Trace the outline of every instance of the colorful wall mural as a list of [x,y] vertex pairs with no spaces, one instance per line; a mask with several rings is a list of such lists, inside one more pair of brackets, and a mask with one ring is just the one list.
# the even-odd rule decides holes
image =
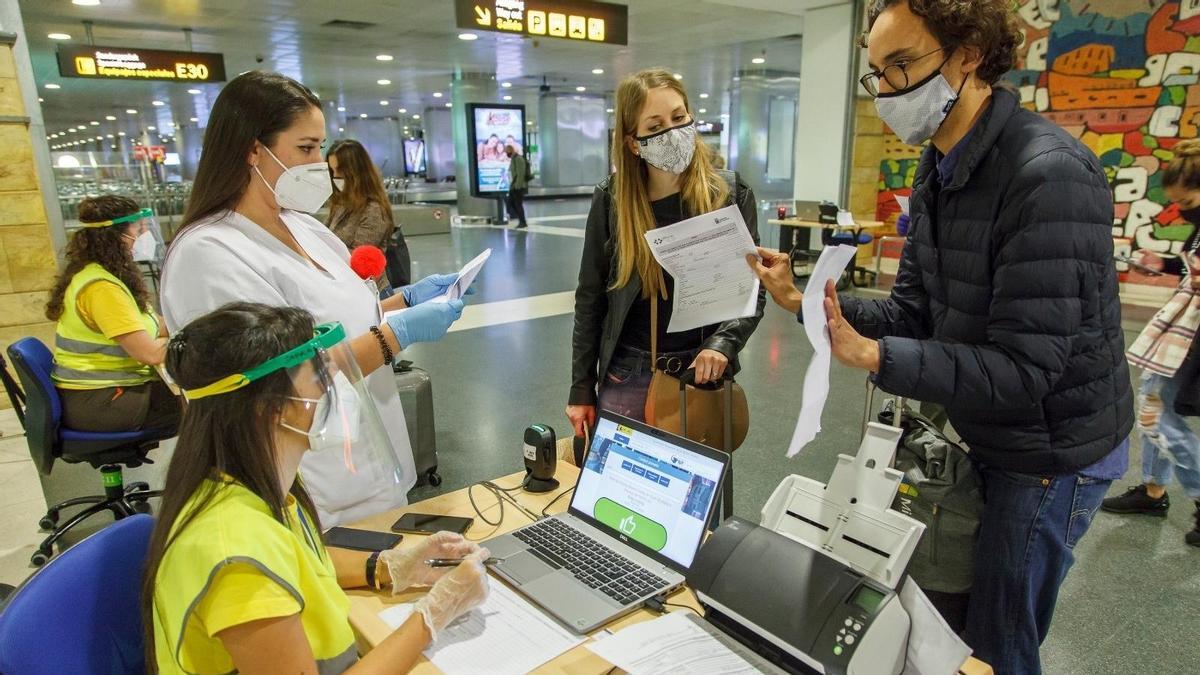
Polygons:
[[[1169,2],[1162,0],[1020,0],[1017,10],[1026,36],[1017,68],[1005,78],[1020,91],[1023,104],[1065,128],[1095,152],[1101,160],[1113,190],[1115,213],[1113,232],[1119,251],[1143,248],[1166,253],[1177,253],[1194,228],[1180,218],[1178,208],[1167,203],[1161,183],[1162,168],[1173,156],[1172,149],[1180,140],[1200,137],[1200,0]],[[909,193],[921,148],[905,145],[890,133],[885,134],[876,216],[885,220],[899,211],[893,196]],[[1149,282],[1135,274],[1129,281]]]

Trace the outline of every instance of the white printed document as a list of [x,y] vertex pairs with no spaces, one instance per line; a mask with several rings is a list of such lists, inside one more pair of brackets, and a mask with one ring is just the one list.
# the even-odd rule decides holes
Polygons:
[[448,287],[446,293],[431,300],[433,302],[446,302],[452,299],[462,299],[489,258],[492,252],[491,248],[487,249],[463,266],[455,283]]
[[686,611],[676,611],[659,618],[627,627],[612,635],[588,644],[587,648],[610,663],[633,675],[656,675],[667,673],[748,675],[774,671],[769,665],[756,659],[753,665],[704,628],[701,621]]
[[674,278],[674,294],[671,318],[667,332],[680,332],[735,319],[753,316],[756,312],[760,281],[746,263],[746,255],[756,255],[756,248],[740,211],[735,204],[727,207],[665,227],[652,230],[644,235],[656,260]]
[[815,265],[804,292],[802,310],[806,334],[815,351],[805,375],[800,415],[786,457],[794,457],[806,445],[814,439],[821,429],[821,417],[829,390],[829,376],[831,364],[831,344],[827,326],[828,320],[824,305],[825,287],[829,280],[837,281],[858,250],[852,246],[843,245],[835,247],[826,247]]
[[[424,650],[424,654],[437,668],[446,673],[491,675],[525,673],[555,658],[583,642],[584,638],[574,635],[502,583],[492,578],[488,597],[484,603],[451,624],[440,633],[437,640]],[[412,604],[399,604],[380,612],[379,617],[393,629],[398,628],[412,615]]]

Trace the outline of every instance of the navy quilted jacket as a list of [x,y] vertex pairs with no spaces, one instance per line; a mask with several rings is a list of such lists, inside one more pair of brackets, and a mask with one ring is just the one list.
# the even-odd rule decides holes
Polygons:
[[1131,433],[1133,419],[1130,374],[1126,363],[1112,240],[1113,207],[1110,189],[1098,160],[1085,146],[1045,118],[1021,108],[1014,92],[998,88],[945,187],[938,185],[936,149],[928,147],[918,166],[911,203],[912,225],[901,258],[897,280],[889,299],[842,298],[846,318],[865,336],[880,339],[882,355],[878,384],[888,393],[944,405],[954,427],[969,445],[976,459],[996,468],[1041,475],[1072,473],[1103,458]]

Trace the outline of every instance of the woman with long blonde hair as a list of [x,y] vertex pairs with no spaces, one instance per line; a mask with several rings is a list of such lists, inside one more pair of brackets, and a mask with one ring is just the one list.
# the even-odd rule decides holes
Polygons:
[[758,242],[756,203],[752,190],[733,173],[714,169],[712,153],[699,139],[685,88],[667,69],[649,69],[630,75],[618,86],[616,101],[617,118],[611,153],[616,172],[596,188],[587,223],[576,298],[571,391],[566,412],[578,437],[595,424],[597,406],[642,421],[653,365],[651,361],[651,298],[658,296],[657,365],[672,376],[694,367],[698,384],[719,380],[728,368],[738,369],[737,356],[762,317],[766,294],[760,291],[756,315],[678,333],[666,333],[672,312],[674,281],[655,261],[643,234],[735,203],[739,207],[752,238]]

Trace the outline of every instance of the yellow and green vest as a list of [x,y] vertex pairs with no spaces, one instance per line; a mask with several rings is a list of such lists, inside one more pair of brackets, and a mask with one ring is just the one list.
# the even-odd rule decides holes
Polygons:
[[[153,367],[133,359],[116,341],[106,337],[99,331],[87,325],[79,314],[77,304],[79,294],[92,283],[107,281],[116,284],[134,297],[124,283],[97,263],[91,263],[78,272],[72,279],[66,290],[63,303],[63,313],[57,322],[52,377],[57,386],[64,389],[88,390],[145,384],[157,378]],[[152,311],[143,311],[142,319],[145,330],[153,337],[159,334],[158,320]]]

